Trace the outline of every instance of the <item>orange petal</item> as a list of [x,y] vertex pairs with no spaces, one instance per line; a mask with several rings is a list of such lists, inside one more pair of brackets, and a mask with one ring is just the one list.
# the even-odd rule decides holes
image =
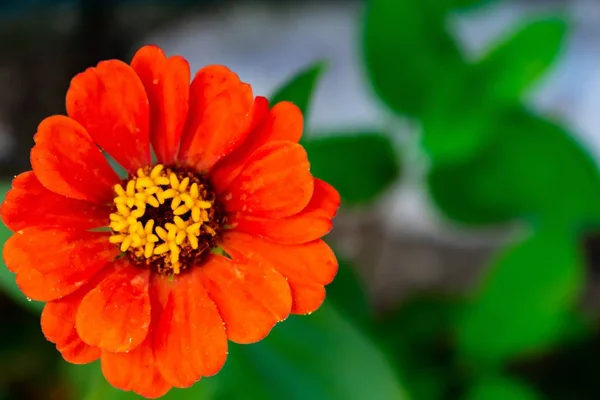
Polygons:
[[12,189],[7,193],[0,210],[3,222],[13,231],[21,230],[29,226],[50,226],[68,228],[85,229],[106,226],[110,209],[106,206],[96,205],[90,202],[72,199],[52,192],[43,187],[32,171],[27,171],[17,176],[12,183]]
[[108,242],[109,232],[99,232],[74,231],[48,227],[30,227],[17,232],[4,245],[4,258],[8,268],[12,271],[16,271],[22,268],[32,268],[44,273],[61,272],[65,274],[78,270],[95,269],[94,265],[98,264],[102,266],[116,257],[118,250],[116,246]]
[[152,348],[153,333],[150,331],[143,343],[131,351],[126,353],[114,353],[103,351],[101,361],[102,371],[107,381],[115,387],[124,391],[132,391],[147,398],[158,398],[166,394],[173,387],[167,383],[158,370]]
[[291,313],[302,315],[309,314],[319,309],[326,297],[326,291],[324,286],[316,283],[303,283],[296,281],[289,281],[289,283],[293,299],[292,308]]
[[262,218],[240,213],[228,217],[228,224],[232,225],[236,230],[267,238],[274,241],[285,244],[299,244],[315,240],[329,233],[332,228],[332,219],[336,214],[340,204],[340,195],[332,186],[321,180],[315,178],[313,196],[308,204],[300,213],[284,218]]
[[87,282],[118,254],[118,248],[108,242],[108,234],[103,232],[92,232],[64,231],[59,229],[31,227],[18,232],[12,236],[4,245],[3,256],[8,269],[17,274],[17,283],[26,296],[38,301],[50,301],[68,295]]
[[213,65],[202,68],[195,76],[190,88],[190,101],[188,117],[182,137],[179,158],[189,165],[202,172],[210,170],[215,163],[227,155],[241,143],[247,135],[251,122],[251,109],[253,102],[253,96],[250,86],[240,81],[237,75],[224,66]]
[[16,272],[16,283],[19,288],[27,298],[38,301],[42,301],[46,302],[58,299],[71,293],[82,285],[72,279],[68,280],[64,280],[62,275],[58,273],[48,274],[43,274],[36,270],[31,268],[23,268]]
[[112,186],[120,181],[119,177],[112,169],[88,133],[79,123],[68,117],[56,115],[47,118],[42,121],[34,137],[35,145],[31,151],[31,162],[33,171],[43,186],[58,194],[76,199],[87,200],[101,204],[111,201],[113,194]]
[[302,134],[303,124],[302,113],[299,108],[289,102],[278,103],[269,111],[269,101],[263,97],[257,97],[254,103],[254,109],[253,125],[248,136],[240,146],[216,165],[211,173],[215,188],[219,194],[224,192],[235,178],[239,175],[251,154],[267,142],[283,140],[298,142]]
[[159,163],[168,164],[175,162],[179,146],[179,142],[188,111],[189,101],[190,71],[188,62],[180,56],[166,57],[163,51],[157,46],[149,45],[141,48],[134,56],[131,65],[140,78],[146,90],[148,97],[150,109],[150,139]]
[[269,111],[268,99],[260,96],[255,98],[251,113],[252,116],[250,128],[248,129],[249,133],[241,144],[214,166],[210,173],[214,189],[219,194],[225,191],[231,183],[239,174],[246,163],[250,155],[264,142],[262,133],[264,129]]
[[287,141],[298,142],[301,136],[303,128],[303,118],[300,110],[290,102],[281,102],[277,104],[269,111],[267,98],[257,97],[253,109],[252,127],[248,136],[239,147],[217,164],[211,174],[217,194],[223,193],[240,173],[252,153],[269,141]]
[[252,343],[265,338],[276,323],[285,319],[289,315],[292,301],[289,286],[284,278],[270,266],[262,263],[234,262],[224,257],[214,255],[200,268],[205,286],[210,296],[215,302],[223,319],[229,340],[239,343]]
[[324,298],[324,291],[317,286],[323,286],[331,282],[337,273],[338,265],[335,255],[328,245],[321,239],[298,245],[284,245],[243,233],[232,231],[223,235],[221,245],[234,259],[240,261],[249,260],[261,265],[267,265],[271,266],[287,279],[291,289],[293,298],[292,312],[302,314],[316,310]]
[[143,84],[133,69],[127,64],[117,60],[102,61],[94,68],[90,68],[74,77],[66,95],[66,107],[69,116],[79,122],[86,128],[93,140],[127,170],[132,172],[151,163],[149,132],[149,108],[148,99]]
[[314,185],[314,180],[309,170],[309,163],[303,147],[298,144],[291,142],[278,141],[266,144],[252,154],[247,164],[236,179],[232,183],[228,192],[222,196],[224,206],[227,212],[232,213],[241,212],[261,217],[278,218],[289,216],[297,213],[306,207],[312,196]]
[[75,315],[82,298],[88,291],[83,288],[61,299],[47,303],[44,308],[41,317],[41,328],[47,340],[56,344],[56,347],[66,361],[76,364],[86,364],[92,362],[100,357],[100,349],[88,345],[82,341],[77,333],[75,325]]
[[152,276],[153,313],[156,306],[161,308],[159,321],[156,328],[154,340],[154,352],[158,368],[167,382],[176,387],[182,388],[191,386],[203,376],[211,376],[217,373],[225,363],[227,352],[227,338],[221,317],[214,303],[209,297],[200,280],[200,268],[193,268],[173,278],[157,274]]
[[150,324],[150,300],[148,286],[149,282],[150,270],[136,267],[127,259],[122,259],[114,263],[112,271],[92,290],[84,297],[78,310],[76,318],[77,332],[85,343],[112,352],[124,352],[132,350],[143,342],[147,335]]
[[303,116],[301,111],[297,106],[290,102],[284,101],[276,104],[271,110],[268,121],[263,134],[266,138],[266,141],[287,141],[298,142],[302,136],[303,128]]

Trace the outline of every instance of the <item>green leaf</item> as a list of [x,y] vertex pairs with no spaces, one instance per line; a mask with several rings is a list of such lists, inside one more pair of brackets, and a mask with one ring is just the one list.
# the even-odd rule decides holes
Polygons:
[[393,370],[380,350],[352,325],[338,314],[332,306],[326,302],[318,311],[308,316],[292,316],[284,322],[277,325],[266,339],[254,345],[231,345],[226,367],[217,377],[222,398],[233,400],[260,400],[281,399],[283,394],[291,400],[327,400],[331,399],[362,400],[369,398],[391,400],[407,398]]
[[[25,296],[20,290],[16,284],[15,279],[15,275],[6,268],[3,261],[0,264],[0,289],[8,296],[20,304],[36,313],[42,312],[43,304],[41,303],[32,301]],[[0,242],[3,248],[5,243],[12,234],[12,233],[4,224],[0,222]],[[0,184],[0,196],[1,202],[4,202],[5,195],[11,187],[11,183],[4,182]]]
[[526,22],[507,37],[501,39],[500,43],[489,52],[476,66],[482,76],[486,77],[487,87],[490,96],[495,99],[512,100],[519,99],[523,93],[527,89],[548,70],[559,55],[566,37],[567,25],[563,19],[557,18],[545,18]]
[[496,0],[447,0],[449,3],[449,8],[456,8],[461,9],[484,6]]
[[487,377],[479,382],[470,389],[466,396],[466,400],[542,400],[543,398],[536,390],[525,383],[510,377],[493,376],[495,377]]
[[371,201],[377,197],[399,177],[400,169],[398,158],[389,138],[382,134],[369,132],[347,134],[343,136],[338,135],[323,137],[316,137],[306,142],[305,146],[314,176],[324,180],[334,186],[339,192],[344,203],[349,204],[359,204]]
[[302,70],[280,87],[270,99],[270,104],[275,104],[282,101],[290,101],[300,108],[304,117],[305,121],[308,120],[308,116],[310,111],[310,102],[313,96],[318,81],[326,67],[326,62],[320,61]]
[[446,165],[433,165],[428,176],[429,191],[435,203],[445,215],[459,222],[470,224],[487,224],[523,217],[533,217],[568,223],[598,219],[600,214],[600,175],[593,159],[575,140],[569,132],[554,124],[521,109],[509,111],[503,119],[504,123],[495,127],[494,140],[477,157],[462,164]]
[[505,113],[507,107],[514,107],[519,101],[525,89],[532,85],[548,68],[559,53],[566,27],[564,21],[556,19],[544,19],[526,25],[495,48],[473,67],[460,70],[448,76],[446,80],[439,82],[430,96],[428,105],[422,116],[423,129],[422,144],[434,164],[463,162],[474,157],[492,141],[499,134],[505,134],[507,124],[514,124]]
[[486,94],[481,88],[487,83],[473,69],[466,69],[449,77],[444,81],[440,83],[430,97],[427,109],[423,111],[421,144],[433,164],[453,164],[459,162],[465,162],[476,156],[483,149],[488,146],[490,142],[498,132],[497,128],[505,123],[504,116],[505,108],[497,102],[493,102],[486,98]]
[[445,30],[447,5],[439,0],[406,1],[390,0],[369,0],[367,4],[363,30],[363,49],[366,71],[376,93],[395,112],[415,117],[420,116],[427,107],[429,98],[443,80],[465,65],[454,40]]
[[533,234],[525,240],[504,250],[493,262],[478,292],[459,321],[456,328],[458,348],[464,359],[479,365],[488,364],[495,364],[520,355],[543,350],[564,338],[564,324],[571,310],[578,300],[582,287],[584,276],[584,270],[577,237],[561,226],[547,226]]

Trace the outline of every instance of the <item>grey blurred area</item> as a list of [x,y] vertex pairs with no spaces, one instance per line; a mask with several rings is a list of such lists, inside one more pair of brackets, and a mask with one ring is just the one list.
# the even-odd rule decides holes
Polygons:
[[[255,94],[268,95],[296,71],[318,60],[326,59],[329,66],[316,94],[308,123],[308,134],[325,134],[346,129],[375,128],[392,134],[403,157],[405,177],[370,209],[342,209],[330,238],[358,267],[377,308],[384,309],[416,291],[431,289],[462,293],[474,283],[489,256],[500,244],[522,233],[522,227],[513,226],[475,233],[450,225],[435,212],[423,188],[422,179],[426,164],[416,146],[418,132],[411,125],[389,113],[371,92],[362,68],[359,48],[362,5],[360,1],[235,1],[157,2],[123,2],[95,0],[42,6],[10,14],[0,26],[0,170],[5,179],[28,168],[28,154],[37,124],[46,115],[64,112],[64,96],[71,76],[102,59],[114,58],[129,59],[134,49],[142,44],[157,43],[169,54],[181,54],[189,60],[193,70],[214,62],[226,64],[254,86]],[[498,1],[475,11],[457,15],[448,23],[469,56],[477,57],[488,44],[506,32],[517,22],[539,13],[565,12],[573,25],[568,45],[560,62],[529,97],[532,106],[573,128],[596,156],[600,154],[600,1],[596,0]]]

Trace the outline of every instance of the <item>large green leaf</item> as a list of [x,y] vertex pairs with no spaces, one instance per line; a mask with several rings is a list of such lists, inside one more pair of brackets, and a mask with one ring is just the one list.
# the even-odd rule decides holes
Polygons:
[[407,1],[389,0],[368,0],[363,30],[363,43],[364,61],[372,86],[381,99],[385,101],[390,108],[398,113],[416,117],[420,116],[426,108],[431,95],[441,82],[463,66],[462,58],[453,39],[445,30],[447,6],[444,2],[437,0]]
[[336,134],[324,137],[316,137],[305,142],[305,147],[308,154],[312,173],[317,177],[326,181],[335,187],[340,193],[343,202],[347,204],[357,204],[369,202],[374,199],[393,183],[399,177],[400,169],[398,157],[389,138],[382,134],[371,132]]
[[427,109],[423,111],[421,143],[433,165],[463,163],[477,156],[481,150],[488,146],[490,142],[498,132],[497,127],[502,126],[507,122],[504,115],[505,109],[501,104],[489,100],[483,86],[488,83],[473,69],[465,69],[460,72],[452,75],[438,85],[435,91],[431,94]]
[[507,107],[514,107],[519,101],[525,89],[532,85],[549,67],[558,55],[565,32],[565,22],[557,19],[544,19],[527,24],[496,47],[472,68],[465,68],[449,75],[447,79],[439,83],[431,94],[428,105],[422,116],[423,128],[422,143],[434,164],[463,162],[475,156],[493,140],[496,135],[502,135],[515,124],[505,112]]
[[480,364],[494,364],[525,353],[542,350],[564,338],[565,324],[568,320],[568,314],[578,300],[583,282],[584,269],[577,239],[572,233],[561,226],[546,226],[521,242],[506,249],[493,261],[480,289],[460,319],[456,329],[458,347],[464,359]]
[[493,141],[476,158],[462,164],[448,165],[433,165],[428,177],[429,191],[437,206],[449,217],[457,221],[470,224],[483,224],[503,221],[520,217],[530,217],[569,222],[580,222],[592,218],[597,219],[600,213],[600,176],[593,160],[573,138],[569,132],[554,124],[520,109],[508,112],[503,119],[504,123],[494,128],[497,132]]
[[536,390],[525,383],[513,378],[505,376],[495,376],[491,377],[487,377],[477,382],[468,392],[466,396],[466,400],[541,400],[543,397]]
[[[462,9],[464,8],[479,7],[498,0],[445,0],[448,2],[448,6],[450,9],[454,8],[458,8]],[[440,0],[440,1],[444,1],[444,0]]]
[[[35,312],[41,312],[43,305],[42,303],[32,301],[24,296],[16,284],[15,279],[15,275],[7,269],[3,262],[0,262],[0,288],[5,294],[13,299],[18,303]],[[13,234],[4,224],[0,222],[0,244],[3,246],[6,241]],[[6,194],[12,184],[4,182],[6,183],[0,183],[0,196],[1,202],[3,202]],[[23,210],[23,212],[27,212],[27,210]]]
[[378,348],[326,302],[318,311],[309,316],[294,316],[277,326],[266,339],[256,344],[243,346],[231,345],[228,364],[217,378],[223,399],[240,400],[265,400],[286,398],[293,400],[327,400],[331,399],[362,400],[369,398],[390,400],[407,398],[394,371]]
[[275,104],[281,101],[290,101],[300,108],[306,121],[310,111],[310,102],[319,79],[324,71],[326,66],[325,62],[320,61],[302,70],[285,83],[271,96],[270,100],[271,104]]
[[547,71],[560,54],[566,36],[567,24],[563,19],[555,18],[545,18],[532,21],[527,21],[500,41],[476,66],[479,74],[485,78],[486,88],[491,98],[505,100],[515,100],[520,98],[524,91],[528,88],[541,76]]

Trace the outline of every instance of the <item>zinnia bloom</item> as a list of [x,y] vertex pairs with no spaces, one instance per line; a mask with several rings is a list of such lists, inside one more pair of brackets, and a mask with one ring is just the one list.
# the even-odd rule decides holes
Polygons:
[[[270,108],[267,99],[253,96],[252,89],[226,67],[215,65],[200,69],[191,83],[188,62],[179,56],[166,57],[160,48],[146,45],[137,52],[130,65],[116,60],[104,61],[74,77],[66,95],[66,116],[51,116],[40,123],[31,154],[32,170],[16,177],[1,209],[2,220],[15,234],[5,243],[3,255],[7,266],[16,276],[16,283],[29,299],[46,302],[41,319],[42,331],[69,363],[84,364],[100,359],[104,376],[113,386],[153,398],[162,396],[172,387],[188,387],[204,376],[216,375],[226,361],[228,342],[251,343],[263,339],[275,324],[292,314],[306,314],[315,311],[325,298],[325,285],[331,282],[337,271],[336,257],[321,237],[330,231],[340,200],[336,189],[311,175],[306,153],[299,143],[304,121],[298,108],[285,101]],[[124,180],[109,166],[106,153],[128,172]]]

